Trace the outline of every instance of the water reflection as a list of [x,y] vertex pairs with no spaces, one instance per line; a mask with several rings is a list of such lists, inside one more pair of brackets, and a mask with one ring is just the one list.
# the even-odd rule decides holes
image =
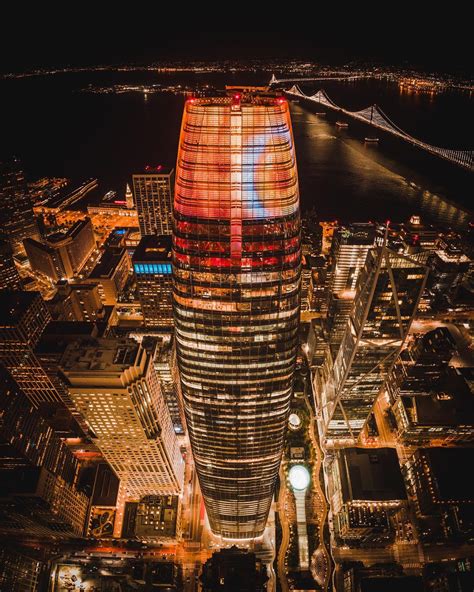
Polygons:
[[315,206],[322,219],[345,219],[360,220],[389,218],[395,221],[407,220],[412,214],[420,214],[424,220],[457,227],[467,224],[472,215],[465,209],[439,194],[432,191],[429,182],[385,153],[383,146],[369,145],[351,136],[350,131],[341,130],[328,120],[308,111],[301,104],[292,104],[292,117],[300,178],[302,206],[308,208]]

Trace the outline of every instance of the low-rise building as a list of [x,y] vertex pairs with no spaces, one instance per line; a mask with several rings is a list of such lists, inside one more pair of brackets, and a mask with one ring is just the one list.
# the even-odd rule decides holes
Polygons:
[[126,502],[125,507],[124,518],[122,530],[122,538],[131,538],[136,537],[140,539],[156,540],[160,539],[175,538],[179,536],[181,528],[180,523],[180,513],[181,509],[179,496],[175,495],[152,495],[141,498],[139,502]]
[[368,544],[372,545],[385,544],[393,540],[394,533],[391,525],[390,516],[400,509],[405,503],[407,498],[396,450],[391,448],[347,448],[338,451],[329,466],[329,488],[336,535],[339,540],[347,544]]
[[432,441],[457,442],[461,443],[474,441],[474,396],[462,374],[456,368],[450,368],[446,375],[432,385],[430,394],[412,396],[408,395],[400,396],[393,405],[393,412],[396,419],[399,437],[408,442],[421,444]]

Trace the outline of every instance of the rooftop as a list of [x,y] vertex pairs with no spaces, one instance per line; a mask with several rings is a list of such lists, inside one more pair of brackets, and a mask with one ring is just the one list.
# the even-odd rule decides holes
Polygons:
[[437,498],[441,501],[449,501],[470,502],[474,502],[474,493],[471,488],[467,487],[466,477],[474,464],[474,448],[433,448],[420,449],[420,451],[430,463],[431,473],[437,492]]
[[140,172],[133,174],[133,177],[138,177],[146,175],[155,175],[170,176],[174,172],[174,168],[160,164],[156,165],[149,164],[144,167],[144,169]]
[[78,340],[71,343],[67,348],[61,360],[61,368],[66,372],[72,372],[85,373],[89,376],[95,372],[121,372],[137,364],[137,355],[140,348],[139,344],[132,340],[126,339],[96,339],[93,343],[89,340]]
[[461,425],[469,425],[474,426],[474,396],[463,376],[453,369],[449,373],[436,383],[436,391],[429,396],[423,395],[411,397],[407,396],[402,397],[405,407],[413,409],[413,419],[414,423],[422,425],[454,426]]
[[50,321],[35,349],[36,354],[49,354],[60,353],[64,351],[69,343],[80,338],[89,337],[95,338],[98,334],[98,330],[95,322],[77,321]]
[[99,262],[97,263],[89,276],[89,279],[93,279],[110,278],[113,274],[117,267],[125,256],[127,252],[125,248],[109,247],[104,252]]
[[170,262],[171,258],[172,240],[170,235],[147,235],[142,238],[133,255],[133,262]]
[[348,448],[340,451],[340,468],[343,498],[345,502],[352,501],[389,501],[406,499],[406,492],[400,468],[396,450],[391,448],[366,449],[362,448]]

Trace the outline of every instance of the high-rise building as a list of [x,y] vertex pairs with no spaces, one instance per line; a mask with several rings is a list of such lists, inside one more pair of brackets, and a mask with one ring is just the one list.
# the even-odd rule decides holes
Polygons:
[[185,433],[185,421],[183,404],[176,359],[176,350],[173,335],[169,334],[161,334],[163,335],[144,336],[142,344],[153,357],[154,363],[154,367],[159,377],[161,390],[165,399],[171,418],[175,432],[178,436]]
[[118,297],[125,285],[129,277],[130,267],[130,258],[126,248],[108,247],[104,252],[89,276],[87,281],[97,285],[101,299],[105,305],[116,305]]
[[291,394],[298,339],[301,254],[298,180],[289,109],[286,99],[272,95],[258,96],[249,92],[236,92],[231,96],[188,100],[185,105],[178,154],[174,209],[175,230],[173,241],[174,307],[178,360],[186,418],[194,459],[212,530],[225,537],[242,539],[261,535],[265,527],[280,463]]
[[171,253],[172,244],[171,236],[163,235],[147,235],[142,238],[133,256],[133,267],[136,279],[136,284],[141,306],[145,327],[149,328],[156,327],[169,327],[173,325],[172,297],[172,276]]
[[448,327],[439,327],[421,335],[414,336],[401,352],[391,370],[390,377],[387,383],[387,389],[391,402],[395,402],[400,396],[407,395],[430,395],[446,374],[449,363],[457,350],[456,343]]
[[70,450],[31,404],[6,369],[0,365],[0,481],[2,485],[0,493],[0,534],[31,536],[54,536],[58,533],[81,535],[83,530],[88,506],[88,500],[85,495],[77,490],[78,462]]
[[337,353],[355,296],[355,289],[358,276],[365,263],[368,251],[374,246],[376,238],[376,226],[372,223],[355,223],[344,226],[339,226],[333,235],[329,260],[329,267],[327,276],[328,288],[328,304],[327,327],[330,343],[335,353]]
[[401,384],[404,394],[397,399],[392,408],[397,425],[398,437],[411,444],[436,443],[444,444],[450,442],[466,443],[474,441],[474,397],[463,375],[455,368],[450,368],[441,378],[434,383],[425,383],[428,388],[426,393],[422,393],[409,389],[406,384]]
[[0,295],[0,360],[9,371],[17,383],[36,408],[45,402],[60,402],[61,398],[45,374],[41,371],[41,367],[33,351],[50,319],[48,311],[39,293],[35,292],[15,291],[16,292],[2,291]]
[[88,424],[93,440],[121,481],[128,497],[134,499],[151,494],[179,493],[182,485],[184,465],[169,413],[160,389],[159,380],[153,366],[152,358],[141,345],[132,340],[99,339],[94,343],[89,339],[72,343],[67,348],[61,362],[61,370],[68,385],[70,395],[76,407]]
[[19,592],[40,592],[48,587],[48,568],[46,563],[35,557],[22,553],[17,552],[13,549],[9,549],[0,547],[0,590]]
[[13,254],[13,250],[10,244],[5,240],[0,239],[0,290],[22,290],[22,282],[17,268],[14,261]]
[[0,471],[0,478],[2,485],[2,494],[0,498],[0,534],[14,536],[47,536],[61,539],[65,536],[81,536],[84,530],[89,501],[83,493],[43,467],[24,467],[16,469]]
[[140,231],[142,236],[149,235],[170,235],[172,232],[172,208],[174,181],[174,169],[160,165],[155,167],[151,166],[147,166],[144,171],[133,175],[133,190],[139,221]]
[[372,223],[355,223],[338,227],[333,235],[330,254],[330,277],[329,288],[331,292],[336,293],[355,290],[358,275],[365,263],[368,251],[374,246],[376,237],[376,226]]
[[96,245],[94,231],[90,218],[86,218],[77,222],[65,233],[58,232],[40,241],[30,238],[24,239],[24,245],[32,270],[40,272],[55,281],[65,278],[72,278],[78,274],[90,256]]
[[10,242],[15,252],[21,251],[23,248],[22,241],[28,237],[39,238],[39,231],[34,216],[32,203],[24,177],[23,173],[17,160],[0,163],[0,232],[6,240]]
[[321,435],[325,440],[340,439],[356,440],[368,417],[369,413],[406,337],[418,305],[427,278],[427,268],[416,261],[392,251],[384,245],[369,251],[365,265],[359,274],[354,302],[339,349],[329,376],[320,394],[319,406],[321,411],[319,425]]
[[448,235],[439,238],[435,244],[435,250],[430,260],[430,275],[428,281],[428,288],[432,298],[431,305],[435,310],[443,310],[456,307],[457,296],[464,279],[468,274],[473,262],[471,258],[465,254],[460,238],[455,235]]
[[57,292],[53,299],[46,303],[54,320],[71,321],[96,321],[104,317],[104,305],[101,299],[98,285],[94,283],[70,283],[66,280],[61,280],[56,283]]
[[32,405],[4,367],[0,364],[0,470],[10,470],[25,467],[32,467],[39,466],[62,478],[67,483],[74,484],[78,473],[78,461],[60,438],[56,436],[53,430]]

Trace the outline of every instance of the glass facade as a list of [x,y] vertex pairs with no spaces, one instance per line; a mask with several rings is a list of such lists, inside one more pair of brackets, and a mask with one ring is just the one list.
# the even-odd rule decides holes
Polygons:
[[426,281],[427,268],[411,258],[396,253],[383,246],[369,251],[365,265],[359,274],[354,302],[331,373],[323,389],[321,398],[323,423],[321,432],[324,438],[330,440],[347,439],[355,441],[364,425],[381,388],[407,335]]
[[156,167],[147,166],[143,172],[133,175],[133,188],[138,216],[140,230],[141,236],[152,235],[171,235],[172,229],[172,190],[174,183],[174,170],[160,165]]
[[279,468],[290,401],[297,346],[301,265],[299,199],[295,153],[288,104],[283,98],[237,93],[227,97],[188,100],[185,105],[178,156],[174,208],[173,260],[174,302],[178,361],[187,423],[195,462],[212,531],[225,537],[242,539],[261,535],[264,529]]

